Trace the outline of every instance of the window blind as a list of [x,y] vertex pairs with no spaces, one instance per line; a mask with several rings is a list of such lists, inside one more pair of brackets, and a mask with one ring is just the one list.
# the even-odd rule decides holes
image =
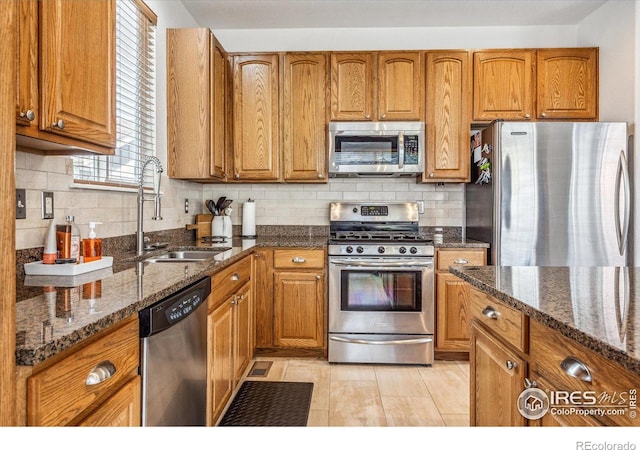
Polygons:
[[[74,183],[127,187],[137,187],[143,160],[148,156],[155,156],[155,30],[157,19],[154,13],[140,0],[117,0],[116,5],[116,125],[117,126],[115,156],[89,156],[73,157]],[[153,186],[153,171],[146,172],[144,182],[144,186]]]

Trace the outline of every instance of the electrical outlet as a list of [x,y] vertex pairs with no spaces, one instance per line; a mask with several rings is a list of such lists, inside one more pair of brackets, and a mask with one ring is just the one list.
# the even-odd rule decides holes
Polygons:
[[418,202],[417,200],[418,209],[418,213],[420,214],[424,214],[425,210],[424,212],[425,205],[424,201],[420,200]]
[[16,219],[26,219],[26,189],[16,189]]
[[54,219],[54,196],[53,192],[42,191],[42,219]]

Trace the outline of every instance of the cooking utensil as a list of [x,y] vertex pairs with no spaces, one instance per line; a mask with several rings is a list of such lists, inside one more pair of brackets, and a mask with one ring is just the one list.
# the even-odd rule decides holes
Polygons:
[[215,205],[217,209],[219,215],[221,214],[223,210],[222,205],[225,202],[226,198],[225,196],[220,196],[222,197],[219,197]]
[[231,204],[233,200],[227,199],[220,205],[219,210],[222,215],[222,213],[230,204]]
[[213,200],[209,199],[205,201],[205,204],[208,210],[214,215],[218,215],[219,213]]

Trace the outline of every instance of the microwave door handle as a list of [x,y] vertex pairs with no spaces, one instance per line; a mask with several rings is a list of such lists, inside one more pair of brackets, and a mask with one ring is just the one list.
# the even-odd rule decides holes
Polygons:
[[404,166],[404,134],[401,130],[398,134],[398,160],[399,158],[398,166],[401,170]]

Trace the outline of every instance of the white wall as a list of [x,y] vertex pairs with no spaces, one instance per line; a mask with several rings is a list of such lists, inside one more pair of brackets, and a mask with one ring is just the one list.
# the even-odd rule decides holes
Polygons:
[[576,30],[574,26],[543,26],[539,27],[487,27],[387,28],[383,29],[369,28],[335,29],[270,29],[236,30],[226,29],[212,30],[227,52],[341,50],[386,50],[409,49],[506,48],[572,47],[576,45]]

